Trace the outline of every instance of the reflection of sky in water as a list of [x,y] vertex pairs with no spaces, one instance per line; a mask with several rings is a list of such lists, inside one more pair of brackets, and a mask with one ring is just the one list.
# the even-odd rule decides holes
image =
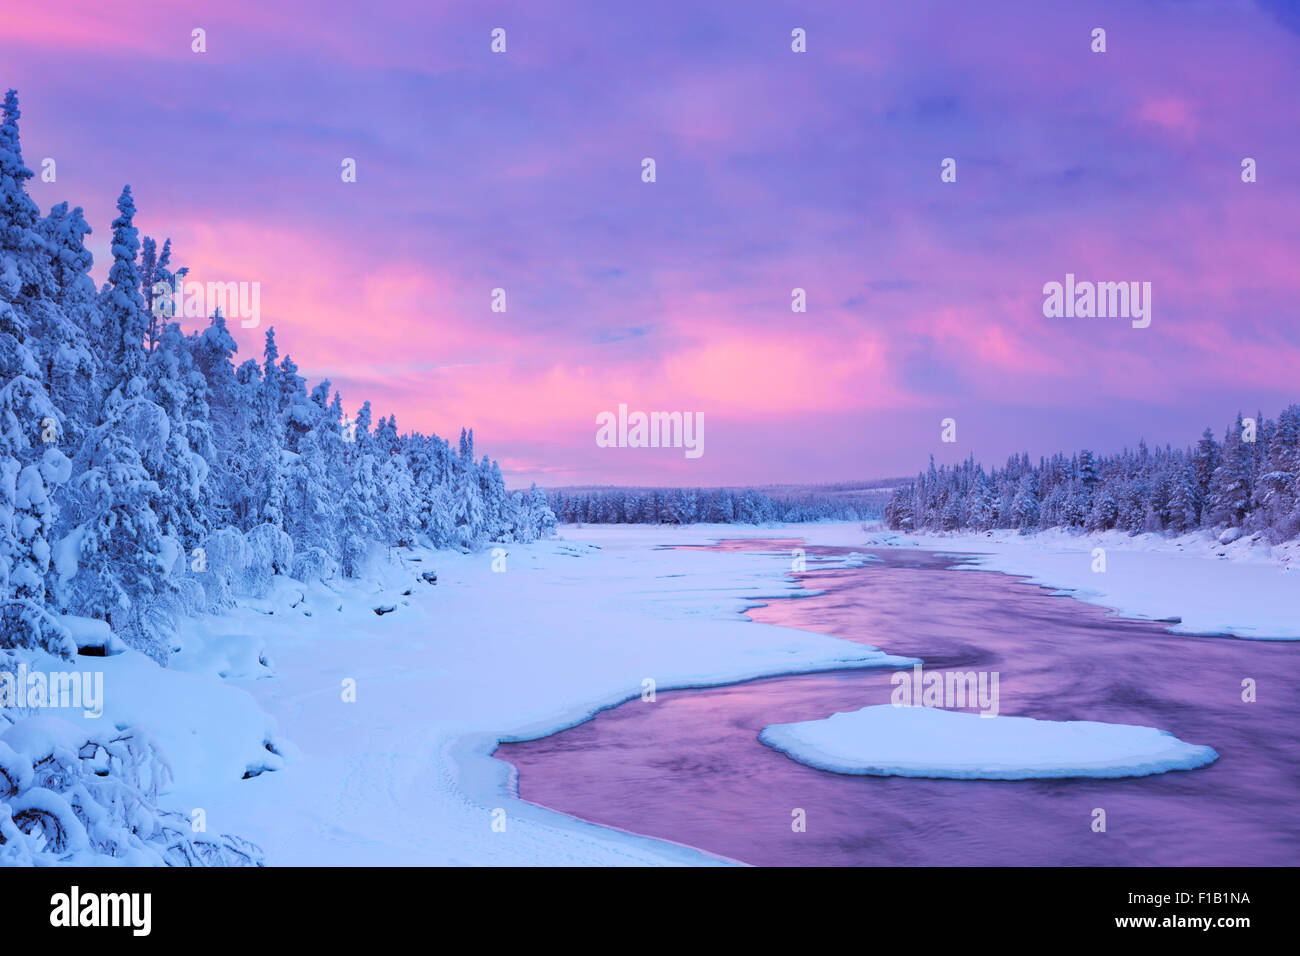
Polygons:
[[[925,660],[925,669],[998,670],[1001,713],[1059,720],[1095,720],[1159,727],[1188,742],[1213,746],[1221,759],[1206,769],[1125,780],[970,781],[850,777],[807,768],[756,741],[765,725],[813,719],[890,700],[890,670],[860,670],[761,680],[717,689],[660,692],[654,704],[632,701],[550,738],[502,746],[497,755],[517,765],[523,798],[593,821],[680,842],[756,864],[1095,865],[1293,865],[1300,860],[1300,811],[1292,797],[1300,768],[1300,735],[1283,691],[1300,677],[1300,648],[1279,644],[1167,635],[1157,623],[1128,621],[997,574],[951,572],[952,556],[884,550],[881,563],[851,570],[809,570],[802,583],[829,593],[801,601],[773,601],[748,613],[756,620],[833,634]],[[1240,682],[1248,675],[1261,682],[1258,703],[1241,703]],[[807,832],[794,834],[789,826],[794,807],[807,811]],[[1096,806],[1109,814],[1106,834],[1089,829]],[[801,545],[784,539],[749,544],[773,552]],[[821,554],[847,554],[849,549],[818,549]]]

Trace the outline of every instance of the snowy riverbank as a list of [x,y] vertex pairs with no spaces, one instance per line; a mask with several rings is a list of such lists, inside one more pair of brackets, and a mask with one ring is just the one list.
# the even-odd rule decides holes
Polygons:
[[[1247,535],[1225,546],[1207,532],[1171,538],[1153,534],[1130,536],[1120,531],[1081,535],[1056,530],[1023,536],[1013,531],[995,531],[979,534],[900,534],[871,523],[834,522],[760,527],[716,524],[673,527],[595,525],[563,528],[565,535],[595,542],[614,540],[683,544],[706,543],[720,538],[803,539],[807,544],[854,548],[910,547],[971,557],[971,570],[986,570],[1027,577],[1030,583],[1060,591],[1087,603],[1109,608],[1122,617],[1162,621],[1181,620],[1168,626],[1176,633],[1238,636],[1242,638],[1300,640],[1300,539],[1275,547]],[[1105,572],[1094,571],[1096,547],[1105,550]]]
[[[751,622],[739,613],[752,595],[777,597],[797,591],[786,560],[748,553],[658,550],[636,538],[599,547],[570,539],[509,547],[503,564],[491,553],[422,552],[387,565],[367,583],[300,584],[284,578],[266,600],[243,600],[231,614],[203,617],[187,627],[172,668],[161,670],[133,651],[105,658],[78,658],[77,667],[104,671],[104,715],[97,719],[62,710],[53,714],[92,731],[128,724],[147,727],[172,765],[176,782],[159,800],[171,810],[203,809],[209,830],[237,834],[261,846],[270,865],[503,864],[644,864],[720,862],[696,851],[600,828],[509,798],[509,766],[488,757],[499,739],[546,735],[582,720],[597,710],[642,695],[647,679],[659,690],[834,668],[911,664],[852,642]],[[437,585],[420,580],[429,569],[437,569]]]
[[[371,595],[358,586],[337,604],[332,596],[288,635],[242,613],[217,625],[230,634],[260,626],[281,676],[252,684],[252,693],[299,752],[284,772],[224,783],[206,796],[227,829],[261,843],[271,863],[633,864],[717,862],[706,854],[589,825],[501,795],[509,789],[509,767],[488,757],[497,740],[541,736],[583,720],[594,711],[640,695],[646,678],[659,688],[725,683],[766,674],[898,663],[847,641],[748,622],[738,612],[752,597],[778,597],[799,591],[789,576],[792,556],[661,549],[662,545],[707,544],[721,537],[802,538],[811,545],[919,547],[955,552],[985,551],[979,566],[1032,577],[1054,588],[1077,588],[1074,596],[1142,617],[1183,617],[1185,625],[1218,632],[1300,637],[1300,622],[1285,612],[1300,579],[1267,555],[1238,548],[1229,561],[1194,543],[1140,539],[899,538],[841,523],[768,528],[595,526],[562,528],[560,541],[510,548],[505,573],[494,573],[490,553],[425,555],[439,570],[439,584],[399,599],[400,580]],[[1092,577],[1091,549],[1108,547],[1109,571]],[[340,703],[339,681],[357,679],[357,703]],[[370,605],[397,600],[398,612],[375,617]],[[505,832],[492,829],[493,812],[504,810]]]
[[[1171,622],[1170,629],[1176,633],[1233,636],[1252,639],[1300,640],[1300,540],[1273,548],[1256,538],[1244,537],[1224,546],[1210,533],[1195,533],[1172,539],[1154,534],[1131,536],[1119,531],[1078,535],[1056,530],[1023,537],[1007,530],[977,535],[896,535],[882,531],[867,537],[877,545],[914,546],[932,550],[983,554],[975,560],[978,569],[1028,577],[1029,582],[1058,590],[1084,602],[1106,607],[1125,617]],[[1096,571],[1099,547],[1104,551],[1105,571]]]
[[[260,845],[270,865],[499,864],[691,864],[723,861],[691,849],[597,827],[511,798],[510,767],[489,757],[498,740],[543,736],[585,719],[596,710],[640,697],[651,680],[656,690],[727,683],[765,675],[913,663],[848,641],[749,621],[739,612],[750,603],[804,594],[792,577],[793,539],[768,554],[663,548],[731,538],[801,539],[808,544],[854,548],[914,546],[952,553],[979,553],[978,567],[1016,574],[1140,618],[1182,617],[1181,629],[1264,637],[1300,637],[1295,601],[1300,575],[1260,548],[1211,548],[1205,541],[1111,537],[900,536],[850,523],[761,528],[730,526],[595,526],[562,528],[560,540],[508,547],[506,553],[410,552],[391,558],[364,581],[306,585],[281,577],[267,599],[242,599],[232,612],[191,620],[168,670],[131,651],[106,657],[79,657],[74,669],[104,672],[103,717],[63,709],[46,712],[92,733],[131,725],[147,729],[170,762],[175,778],[159,805],[188,814],[201,807],[210,831],[237,834]],[[808,559],[807,566],[861,566],[864,558]],[[1107,548],[1107,573],[1091,572],[1093,547]],[[54,671],[70,668],[52,658],[36,662]],[[421,579],[436,569],[436,585]]]

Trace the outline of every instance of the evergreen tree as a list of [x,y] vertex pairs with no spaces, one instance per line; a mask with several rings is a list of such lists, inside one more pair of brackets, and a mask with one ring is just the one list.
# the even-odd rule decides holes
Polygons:
[[166,576],[176,557],[168,552],[153,508],[161,492],[148,475],[132,441],[111,421],[92,432],[78,461],[73,486],[76,525],[62,543],[72,561],[65,560],[59,584],[61,605],[74,613],[104,620],[127,640],[157,659],[164,659],[167,649],[158,645],[142,626],[143,610],[169,588]]
[[144,344],[148,320],[140,290],[140,278],[136,263],[140,246],[138,231],[133,224],[136,210],[129,185],[124,187],[117,203],[118,216],[112,223],[113,234],[112,245],[113,264],[109,273],[109,282],[101,297],[104,314],[103,328],[106,334],[103,356],[103,362],[109,386],[126,392],[132,379],[142,374],[145,366]]
[[[462,464],[457,473],[455,489],[452,495],[452,521],[456,544],[463,548],[470,549],[477,548],[483,540],[484,531],[483,522],[483,512],[472,461],[462,457]],[[472,437],[468,446],[462,439],[462,450],[468,449],[472,450]]]
[[51,275],[54,284],[53,301],[37,313],[39,328],[35,331],[41,346],[37,354],[51,403],[61,412],[64,438],[69,447],[75,447],[84,437],[85,428],[94,421],[97,400],[93,385],[99,373],[89,337],[97,325],[94,284],[89,274],[94,259],[84,244],[84,237],[91,232],[79,207],[70,211],[65,201],[53,207],[48,217],[41,221],[40,230],[46,241]]
[[1196,527],[1197,521],[1195,472],[1192,466],[1186,465],[1177,468],[1173,479],[1167,514],[1167,527],[1175,533],[1184,533]]
[[1201,520],[1202,511],[1211,494],[1213,475],[1220,462],[1220,449],[1213,436],[1212,430],[1207,427],[1196,447],[1193,458],[1198,520]]
[[1017,528],[1024,534],[1037,528],[1039,518],[1040,508],[1038,481],[1036,473],[1029,471],[1018,481],[1016,493],[1011,508],[1011,517]]
[[1242,440],[1242,417],[1239,412],[1235,425],[1227,431],[1220,455],[1220,463],[1212,472],[1208,502],[1208,523],[1239,525],[1248,510],[1251,496],[1250,481],[1250,446]]

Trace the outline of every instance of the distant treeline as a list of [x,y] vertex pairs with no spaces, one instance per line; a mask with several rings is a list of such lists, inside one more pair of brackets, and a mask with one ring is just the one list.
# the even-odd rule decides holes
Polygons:
[[1195,447],[1184,449],[1139,447],[1109,456],[1097,456],[1087,449],[1069,457],[1061,452],[1032,466],[1027,455],[1013,456],[1004,468],[986,471],[971,458],[957,466],[935,468],[932,457],[928,471],[896,490],[883,512],[891,529],[944,530],[1010,528],[1026,533],[1058,526],[1093,531],[1119,529],[1134,534],[1145,532],[1182,533],[1201,528],[1237,528],[1245,532],[1263,531],[1273,543],[1300,535],[1300,405],[1290,405],[1275,421],[1237,417],[1220,444],[1208,427]]
[[830,520],[879,520],[897,478],[877,481],[820,485],[786,485],[747,487],[689,488],[587,487],[553,489],[547,492],[550,506],[559,521],[570,523],[632,523],[657,524],[726,523],[761,524],[783,522],[791,523]]

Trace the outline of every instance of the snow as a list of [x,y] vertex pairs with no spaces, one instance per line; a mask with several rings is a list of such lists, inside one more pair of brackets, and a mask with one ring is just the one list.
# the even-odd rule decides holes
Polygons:
[[[89,849],[89,842],[86,830],[76,816],[68,802],[62,795],[43,788],[33,787],[8,800],[10,813],[15,823],[41,846],[48,843],[57,853],[85,854]],[[42,818],[52,818],[54,822],[46,823]]]
[[[935,551],[968,553],[975,560],[972,568],[1026,577],[1028,583],[1044,586],[1091,604],[1107,607],[1124,617],[1161,621],[1182,620],[1170,624],[1170,631],[1183,634],[1224,635],[1263,640],[1300,640],[1300,541],[1273,548],[1245,536],[1226,546],[1206,531],[1171,539],[1157,534],[1130,536],[1122,532],[1079,534],[1056,530],[1021,536],[1008,530],[974,535],[920,534],[899,535],[881,531],[868,537],[879,546],[915,546]],[[1095,548],[1105,549],[1106,571],[1093,572]]]
[[1010,716],[992,717],[928,707],[899,707],[887,704],[834,714],[828,718],[764,727],[759,740],[807,765],[836,773],[888,776],[1015,780],[1033,778],[1097,777],[1104,778],[1142,776],[1204,766],[1219,758],[1213,748],[1189,744],[1155,728],[1088,721],[1052,721]]
[[44,451],[40,467],[41,474],[47,484],[56,485],[62,484],[68,481],[72,472],[72,461],[56,448],[49,448]]
[[[489,757],[499,740],[543,736],[584,720],[598,710],[641,695],[643,679],[655,680],[656,690],[716,684],[766,675],[845,667],[906,666],[911,662],[852,642],[750,622],[738,613],[749,592],[789,593],[788,561],[752,554],[654,550],[640,542],[596,548],[556,541],[510,548],[506,573],[493,572],[490,552],[465,555],[428,552],[381,583],[310,587],[302,607],[286,612],[284,599],[300,597],[302,585],[268,599],[262,609],[293,615],[277,626],[251,606],[210,621],[211,631],[259,629],[277,663],[277,678],[246,684],[301,752],[283,771],[176,794],[189,802],[203,801],[211,820],[260,844],[273,864],[569,863],[578,864],[718,862],[704,853],[597,828],[510,797],[510,767]],[[341,701],[341,684],[347,677],[356,681],[356,703]],[[506,810],[506,832],[492,831],[492,810]],[[395,603],[396,612],[376,617],[372,607]],[[438,571],[436,587],[418,579],[427,570]]]
[[84,743],[84,738],[75,727],[62,720],[46,716],[35,716],[13,725],[0,725],[0,742],[15,753],[28,758],[30,767],[30,760],[42,758],[55,746],[75,751]]
[[[589,824],[516,799],[511,766],[490,757],[498,741],[539,737],[583,721],[598,710],[639,698],[647,678],[657,689],[714,685],[770,675],[852,667],[908,667],[917,662],[840,639],[752,622],[739,612],[756,600],[805,594],[790,574],[794,549],[837,544],[860,554],[824,560],[806,555],[808,569],[858,566],[868,548],[920,546],[954,554],[981,551],[981,567],[1006,567],[1059,589],[1076,583],[1080,563],[1093,601],[1147,617],[1181,616],[1216,631],[1276,631],[1281,599],[1245,601],[1239,589],[1268,596],[1272,580],[1296,581],[1270,554],[1234,552],[1230,561],[1189,543],[1107,538],[1109,572],[1091,576],[1091,538],[900,537],[848,522],[770,527],[605,525],[561,528],[561,539],[509,546],[504,572],[495,572],[492,550],[470,553],[421,549],[381,551],[371,578],[304,582],[273,574],[264,597],[240,597],[227,612],[185,618],[168,669],[131,648],[111,657],[36,658],[45,669],[104,671],[105,715],[96,721],[68,711],[53,712],[86,734],[129,725],[150,731],[175,773],[158,806],[183,813],[202,807],[213,831],[238,834],[261,846],[270,865],[713,864],[729,862],[696,850]],[[1094,742],[1098,767],[1169,768],[1195,754],[1212,755],[1146,728],[1121,728]],[[779,539],[770,550],[722,552],[664,547],[708,544],[719,538]],[[1067,766],[1036,765],[1039,772],[1081,770],[1083,749],[1076,739]],[[975,718],[979,734],[994,735],[1008,718]],[[493,810],[505,810],[505,832],[493,831]],[[950,720],[911,712],[898,721]],[[1215,574],[1239,574],[1222,591]],[[346,681],[355,682],[355,702],[344,701]],[[1198,583],[1167,588],[1164,577]],[[1147,583],[1126,591],[1130,577]]]
[[162,669],[141,652],[129,649],[110,657],[81,657],[72,662],[34,651],[29,668],[45,672],[103,672],[103,715],[86,715],[78,708],[45,708],[39,717],[23,719],[11,726],[0,723],[5,741],[17,751],[34,721],[39,721],[40,741],[51,737],[54,724],[65,727],[58,740],[73,751],[88,738],[112,728],[143,727],[153,735],[173,768],[175,788],[200,788],[209,781],[240,777],[250,768],[281,760],[266,751],[265,742],[274,737],[274,722],[245,690],[231,682],[172,668]]
[[59,578],[65,581],[74,577],[78,570],[78,560],[87,534],[84,528],[76,528],[55,543],[53,550],[53,560],[54,568]]
[[[1255,536],[1241,538],[1225,547],[1208,531],[1170,538],[1157,534],[1130,535],[1116,531],[1081,534],[1058,530],[1022,535],[1010,530],[973,534],[895,533],[878,523],[830,522],[759,527],[722,524],[664,527],[632,525],[563,526],[564,534],[595,542],[610,540],[641,541],[650,544],[706,544],[715,539],[801,539],[789,547],[827,546],[857,548],[915,547],[961,558],[953,565],[1026,577],[1026,584],[1042,586],[1130,618],[1167,622],[1172,632],[1193,635],[1226,635],[1259,640],[1300,640],[1300,539],[1271,547]],[[1106,549],[1106,572],[1093,572],[1094,548]],[[807,556],[808,571],[829,567]],[[853,554],[839,560],[842,567],[854,566]]]
[[[19,154],[17,93],[8,92],[0,132],[0,246],[0,621],[0,665],[5,672],[76,672],[106,694],[101,711],[55,705],[33,717],[22,703],[0,710],[4,788],[28,803],[22,824],[0,803],[0,862],[71,862],[51,846],[71,847],[77,862],[259,862],[261,853],[226,832],[214,842],[185,836],[183,810],[202,809],[217,829],[256,838],[277,863],[718,862],[704,854],[587,825],[513,800],[509,767],[489,757],[498,740],[550,733],[643,692],[830,668],[907,666],[916,662],[836,638],[753,623],[738,613],[758,600],[810,596],[791,571],[869,566],[869,547],[930,546],[858,525],[597,527],[544,543],[557,522],[543,489],[508,493],[498,463],[475,455],[473,430],[462,430],[458,449],[437,436],[399,431],[395,416],[374,417],[369,400],[344,412],[341,394],[326,381],[311,388],[267,329],[262,357],[233,362],[237,348],[218,309],[198,336],[148,309],[140,291],[173,281],[170,245],[139,234],[130,187],[118,198],[107,284],[97,295],[82,210],[56,204],[46,218],[26,192]],[[893,516],[909,496],[917,507],[912,526],[984,525],[997,490],[999,524],[1052,525],[1095,496],[1087,527],[1185,527],[1187,518],[1295,534],[1294,460],[1300,439],[1300,405],[1261,425],[1258,452],[1247,448],[1240,416],[1221,449],[1208,431],[1195,452],[1070,460],[1072,499],[1062,499],[1064,457],[1042,485],[1024,456],[989,487],[979,472],[970,515],[926,491],[970,476],[941,470],[886,508]],[[1094,538],[941,537],[943,551],[976,552],[979,568],[1007,570],[1135,616],[1181,618],[1180,629],[1276,639],[1300,637],[1294,599],[1300,539],[1271,552],[1235,527],[1214,540],[1108,539],[1109,573],[1090,576]],[[600,489],[555,495],[561,515],[752,518],[873,513],[884,492],[839,485],[816,489]],[[662,550],[660,545],[739,536],[792,537],[765,554]],[[1141,476],[1176,480],[1164,517],[1144,506],[1153,486]],[[803,539],[853,552],[828,558],[803,553]]]
[[[168,669],[132,649],[109,658],[45,659],[34,667],[104,670],[105,714],[97,722],[67,711],[55,712],[86,735],[106,726],[139,726],[151,731],[174,770],[174,782],[159,798],[159,806],[184,812],[202,807],[212,830],[239,834],[262,847],[271,865],[506,864],[712,864],[729,862],[695,850],[595,826],[514,799],[511,766],[490,757],[498,741],[547,735],[642,694],[644,680],[654,680],[656,692],[789,673],[856,667],[906,667],[917,662],[845,640],[751,622],[739,612],[758,594],[782,597],[800,593],[785,555],[657,549],[654,534],[633,535],[625,542],[605,533],[603,547],[564,539],[509,547],[505,572],[494,572],[492,552],[403,551],[369,580],[303,583],[278,575],[265,598],[242,598],[229,612],[186,619]],[[496,808],[505,810],[505,833],[491,828]],[[344,680],[355,680],[356,702],[344,702]],[[392,614],[374,615],[379,605],[396,607]],[[436,586],[421,578],[435,571]]]
[[114,634],[106,622],[97,619],[71,615],[62,615],[57,620],[67,629],[79,650],[94,650],[99,652],[101,656],[112,656],[123,652],[126,648],[124,642]]

